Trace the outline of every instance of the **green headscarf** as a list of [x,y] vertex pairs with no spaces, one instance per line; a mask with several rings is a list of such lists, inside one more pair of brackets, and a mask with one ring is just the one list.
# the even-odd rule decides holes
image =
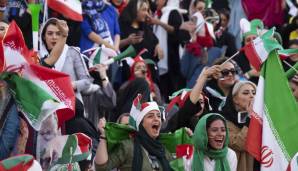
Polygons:
[[[201,118],[197,124],[194,133],[193,137],[194,147],[194,152],[192,164],[192,171],[204,171],[204,156],[207,156],[215,160],[215,170],[213,171],[230,171],[230,167],[226,157],[227,156],[229,139],[229,134],[224,117],[219,114],[215,113],[209,113]],[[223,148],[224,149],[218,150],[211,149],[208,145],[208,138],[206,124],[209,117],[213,116],[215,115],[224,120],[224,122],[226,129],[226,136]]]
[[258,30],[262,30],[264,27],[263,23],[262,21],[258,19],[255,19],[251,21],[250,24],[250,31],[249,31],[245,33],[243,33],[243,38],[247,37],[249,35],[254,35],[259,36]]

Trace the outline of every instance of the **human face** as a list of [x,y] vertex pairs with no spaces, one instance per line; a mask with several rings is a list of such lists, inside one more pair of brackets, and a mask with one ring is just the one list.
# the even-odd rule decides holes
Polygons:
[[258,36],[255,35],[250,35],[246,36],[244,40],[244,44],[246,45],[252,41]]
[[205,9],[205,3],[201,1],[200,1],[196,4],[195,8],[195,12],[199,12],[203,14],[203,12]]
[[45,42],[47,46],[48,50],[52,50],[55,45],[61,36],[61,34],[57,26],[51,24],[46,28],[45,37]]
[[226,136],[226,129],[223,121],[219,119],[214,121],[213,121],[207,129],[208,141],[209,146],[213,148],[214,149],[219,150],[223,148],[225,142]]
[[134,71],[135,77],[141,78],[145,78],[147,72],[147,68],[145,63],[143,62],[137,62],[134,67]]
[[[235,82],[235,69],[234,65],[230,62],[227,62],[221,66],[222,77],[220,78],[219,78],[218,82],[222,87],[227,88],[231,87]],[[227,75],[224,74],[227,73]]]
[[226,28],[228,24],[228,22],[229,22],[227,17],[223,14],[220,14],[221,26],[224,28]]
[[147,133],[151,138],[155,139],[159,136],[161,125],[161,115],[159,111],[157,110],[154,110],[150,111],[144,116],[142,124]]
[[148,4],[143,2],[138,9],[137,14],[137,21],[140,22],[145,22],[147,17],[149,14],[148,15],[149,6]]
[[240,87],[239,91],[237,92],[233,98],[233,100],[235,107],[238,112],[245,111],[247,111],[247,109],[252,102],[254,98],[256,91],[254,87],[250,84],[244,84],[244,85]]
[[9,25],[3,22],[0,22],[0,38],[3,38],[7,30],[8,26]]

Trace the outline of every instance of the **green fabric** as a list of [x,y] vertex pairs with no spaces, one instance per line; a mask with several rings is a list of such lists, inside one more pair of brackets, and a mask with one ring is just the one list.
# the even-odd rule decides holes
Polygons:
[[123,140],[129,139],[129,134],[130,134],[136,131],[131,126],[120,124],[115,123],[111,122],[107,122],[105,126],[105,132],[107,140],[108,146],[108,151],[110,151],[114,149],[117,144],[118,144]]
[[[5,80],[8,84],[11,91],[17,103],[19,108],[25,113],[26,117],[30,120],[30,124],[32,124],[32,126],[38,130],[42,121],[49,115],[52,114],[53,110],[58,108],[59,103],[49,94],[43,89],[34,83],[30,80],[25,79],[14,73],[2,73],[0,76],[0,80]],[[44,110],[44,107],[49,108],[49,104],[50,105],[52,110]]]
[[[130,126],[109,122],[107,122],[105,128],[106,138],[107,136],[108,151],[112,151],[122,140],[125,140],[130,138],[130,134],[134,134],[135,130],[135,129]],[[189,137],[184,128],[182,128],[177,130],[173,133],[161,133],[159,139],[160,141],[167,150],[171,153],[175,153],[176,149],[176,146],[180,144],[192,144],[192,140],[191,137]]]
[[192,140],[190,136],[189,136],[184,128],[182,128],[177,130],[173,133],[161,133],[159,139],[161,143],[165,146],[170,153],[175,153],[176,151],[176,146],[182,144],[192,144]]
[[176,159],[170,162],[170,164],[171,168],[175,171],[184,171],[184,165],[183,158],[179,158],[177,159]]
[[137,55],[136,52],[135,48],[131,45],[129,47],[120,54],[114,57],[115,62],[116,61],[120,61],[120,60],[125,58],[128,57],[133,57],[133,58]]
[[11,169],[16,166],[20,164],[21,162],[23,166],[24,165],[25,165],[33,161],[34,160],[33,156],[29,155],[19,155],[21,156],[17,156],[11,157],[0,162],[0,166],[1,165],[6,169],[8,170]]
[[286,73],[286,75],[288,79],[291,79],[296,73],[297,72],[293,69],[294,67],[297,71],[298,69],[298,62],[296,62],[294,66],[293,67],[292,69],[291,67]]
[[217,115],[221,117],[225,120],[221,115],[215,113],[211,113],[202,117],[199,121],[195,129],[193,137],[194,147],[194,152],[192,166],[192,170],[195,171],[204,171],[204,156],[207,156],[215,160],[215,171],[230,171],[229,163],[228,162],[226,158],[226,157],[228,150],[229,136],[228,129],[225,121],[226,133],[226,137],[223,149],[219,150],[214,150],[209,148],[208,145],[208,138],[206,125],[207,121],[208,118],[213,115]]
[[258,30],[262,30],[264,27],[263,23],[262,21],[258,19],[255,19],[251,21],[250,24],[251,24],[250,27],[250,31],[243,34],[243,36],[244,38],[250,35],[254,35],[258,36],[259,34],[258,35]]
[[28,6],[31,12],[32,20],[32,31],[38,32],[39,28],[39,15],[41,8],[41,4],[29,4]]
[[289,156],[288,160],[294,156],[298,150],[297,146],[298,142],[297,136],[298,128],[297,126],[298,122],[297,116],[298,112],[298,106],[289,86],[287,79],[284,74],[284,72],[278,55],[276,51],[272,51],[266,61],[266,62],[262,68],[261,76],[265,78],[264,91],[265,108],[264,110],[269,122],[271,129],[274,129],[273,133],[278,143],[282,148],[283,152],[288,158]]

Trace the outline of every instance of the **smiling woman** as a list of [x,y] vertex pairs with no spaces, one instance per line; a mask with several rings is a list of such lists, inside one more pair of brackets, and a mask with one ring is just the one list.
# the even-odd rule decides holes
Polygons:
[[[161,125],[161,114],[158,106],[156,102],[146,102],[141,105],[141,109],[135,119],[137,131],[135,136],[130,139],[122,141],[117,147],[109,153],[107,151],[107,143],[105,137],[101,137],[99,145],[97,149],[95,160],[96,169],[97,171],[104,170],[110,170],[114,168],[118,168],[122,171],[150,171],[154,170],[165,171],[170,171],[171,169],[169,164],[169,160],[172,160],[170,153],[165,149],[159,140],[160,131]],[[104,129],[104,124],[100,124],[99,128],[101,135],[105,135]]]
[[237,165],[237,158],[235,152],[228,147],[229,139],[228,141],[229,132],[226,125],[226,121],[223,116],[215,113],[211,113],[202,117],[199,121],[195,129],[194,136],[193,135],[194,149],[195,147],[192,163],[192,170],[197,171],[236,171]]

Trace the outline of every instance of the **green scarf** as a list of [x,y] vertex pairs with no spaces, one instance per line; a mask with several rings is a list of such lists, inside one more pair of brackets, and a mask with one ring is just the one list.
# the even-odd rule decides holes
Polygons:
[[207,156],[215,160],[215,170],[213,171],[230,171],[230,167],[226,157],[228,151],[229,135],[227,127],[225,121],[226,132],[226,137],[223,149],[219,150],[214,150],[209,148],[208,145],[208,140],[206,124],[209,117],[213,115],[217,115],[221,117],[225,122],[224,117],[218,114],[214,113],[211,113],[206,115],[201,118],[196,126],[193,137],[194,147],[194,152],[192,164],[192,171],[204,171],[204,156]]

